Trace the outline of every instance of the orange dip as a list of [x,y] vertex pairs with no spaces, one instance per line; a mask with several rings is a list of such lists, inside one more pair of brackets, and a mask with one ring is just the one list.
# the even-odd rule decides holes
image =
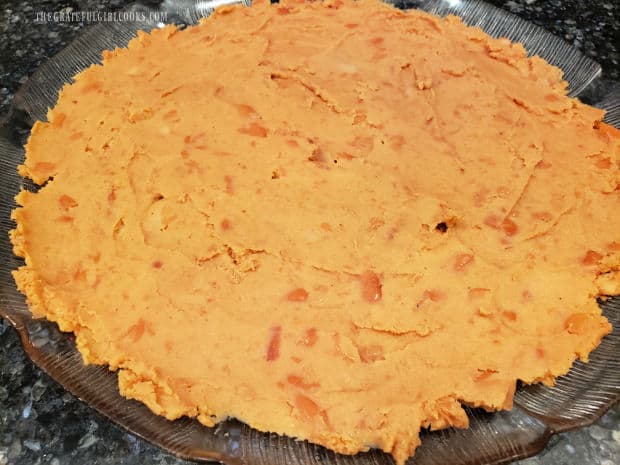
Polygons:
[[415,451],[421,428],[467,427],[468,420],[461,403],[493,410],[510,409],[516,381],[550,383],[569,370],[575,358],[585,359],[611,329],[594,298],[620,293],[620,139],[618,131],[600,122],[604,112],[568,97],[560,70],[505,39],[494,39],[452,17],[441,19],[419,11],[404,12],[374,0],[317,3],[259,3],[252,7],[224,7],[198,25],[181,31],[172,26],[139,35],[125,48],[104,53],[103,64],[89,67],[64,88],[47,121],[34,124],[20,173],[45,186],[37,193],[20,192],[12,240],[25,265],[13,273],[34,314],[57,322],[63,331],[73,331],[86,363],[105,364],[118,371],[120,392],[168,418],[195,417],[208,426],[233,416],[258,429],[309,440],[348,455],[375,447],[392,454],[400,465]]

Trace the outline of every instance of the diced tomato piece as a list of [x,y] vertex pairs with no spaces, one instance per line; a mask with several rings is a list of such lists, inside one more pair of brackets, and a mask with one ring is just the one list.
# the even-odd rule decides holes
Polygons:
[[59,197],[58,201],[60,205],[61,208],[65,211],[77,206],[78,204],[76,200],[69,196],[65,194],[64,194]]
[[311,421],[320,413],[320,409],[314,401],[308,397],[302,394],[297,394],[295,398],[295,405],[301,416],[304,420]]
[[381,300],[382,296],[382,284],[378,275],[372,271],[366,271],[360,275],[360,280],[362,288],[362,295],[365,300],[373,303]]
[[485,296],[489,291],[490,293],[490,289],[486,288],[471,288],[468,292],[468,296],[473,299],[475,298],[479,298]]
[[508,218],[507,218],[502,221],[501,227],[502,231],[508,236],[514,236],[518,231],[518,227],[516,223],[512,220]]
[[474,261],[474,256],[470,254],[458,254],[454,262],[454,270],[458,272],[462,271],[469,265]]
[[239,128],[240,133],[255,137],[266,138],[268,133],[267,129],[256,122],[252,122],[249,127],[245,128]]
[[592,250],[588,250],[584,257],[582,259],[582,263],[587,266],[597,265],[603,257],[603,255],[597,252]]
[[303,338],[301,342],[304,345],[311,347],[315,345],[318,339],[317,330],[313,327],[306,330]]
[[435,289],[428,289],[424,291],[423,297],[434,302],[436,302],[440,300],[445,297],[444,293],[442,291]]
[[291,374],[287,376],[287,382],[292,385],[299,388],[304,389],[309,389],[313,388],[320,387],[320,384],[315,382],[316,383],[309,383],[304,380],[301,376]]
[[307,300],[309,295],[307,291],[305,289],[301,288],[296,288],[288,293],[286,296],[286,300],[294,302],[303,302]]
[[273,326],[270,330],[270,336],[269,341],[267,346],[266,357],[266,361],[274,361],[278,359],[280,354],[281,332],[281,326]]
[[377,361],[384,360],[384,350],[382,346],[378,345],[371,345],[367,346],[359,347],[358,351],[360,359],[363,363],[371,363]]

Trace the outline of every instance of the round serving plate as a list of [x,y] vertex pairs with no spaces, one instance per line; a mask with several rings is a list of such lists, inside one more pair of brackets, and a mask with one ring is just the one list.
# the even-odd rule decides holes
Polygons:
[[[351,456],[340,455],[317,445],[274,434],[262,433],[232,419],[210,429],[193,420],[185,418],[172,422],[154,414],[144,404],[123,398],[118,391],[116,374],[102,366],[84,365],[71,335],[60,332],[55,324],[32,318],[22,294],[17,291],[10,272],[20,266],[21,260],[13,255],[7,232],[15,226],[9,216],[15,207],[14,197],[21,188],[35,190],[36,186],[18,176],[16,168],[24,159],[23,146],[34,121],[46,119],[47,109],[55,104],[60,88],[81,70],[100,61],[103,50],[124,46],[140,30],[149,30],[164,24],[150,20],[153,10],[134,3],[125,11],[144,13],[136,15],[137,21],[101,23],[87,28],[66,48],[39,68],[17,93],[6,119],[0,123],[0,315],[18,330],[26,353],[33,361],[66,389],[120,426],[179,457],[199,461],[217,461],[230,465],[386,465],[394,463],[390,456],[376,450]],[[593,423],[620,398],[620,297],[598,302],[615,329],[591,355],[588,365],[577,361],[569,373],[559,379],[554,387],[535,385],[518,387],[513,410],[494,413],[469,408],[470,428],[422,432],[422,445],[407,463],[419,465],[476,465],[504,463],[535,454],[543,449],[553,434]],[[620,128],[620,87],[602,80],[600,66],[560,39],[540,28],[504,11],[478,0],[395,1],[398,8],[416,7],[441,16],[454,13],[469,24],[479,26],[492,36],[503,37],[523,43],[528,53],[539,55],[563,70],[570,94],[607,110],[606,122]],[[166,12],[167,21],[182,25],[192,24],[211,13],[216,5],[241,2],[233,0],[198,1],[190,0],[166,0],[159,9]]]

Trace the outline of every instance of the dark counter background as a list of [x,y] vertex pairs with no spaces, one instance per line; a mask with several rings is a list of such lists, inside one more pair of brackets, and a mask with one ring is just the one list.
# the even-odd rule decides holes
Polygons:
[[[118,428],[65,391],[27,359],[21,347],[15,331],[0,319],[0,465],[112,465],[180,465],[188,463],[177,459]],[[15,91],[42,62],[62,49],[87,23],[37,23],[34,18],[37,12],[103,11],[112,12],[124,7],[128,2],[121,0],[54,0],[8,1],[0,0],[0,120],[7,111]],[[620,0],[509,0],[487,0],[541,26],[575,46],[602,65],[605,79],[620,81]],[[554,436],[544,452],[535,457],[521,461],[518,465],[617,465],[620,461],[620,407],[616,406],[594,425],[572,432]],[[158,0],[142,0],[142,4],[157,5]]]

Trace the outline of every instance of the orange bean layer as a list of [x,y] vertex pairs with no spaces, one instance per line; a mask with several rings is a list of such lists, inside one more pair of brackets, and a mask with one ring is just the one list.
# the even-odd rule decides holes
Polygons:
[[392,454],[401,465],[419,444],[419,429],[468,425],[461,402],[494,410],[510,408],[516,381],[553,383],[578,358],[585,360],[611,328],[595,301],[596,296],[620,294],[619,132],[601,122],[603,112],[568,97],[560,70],[537,57],[528,58],[522,46],[491,37],[451,16],[443,20],[419,11],[404,12],[374,0],[336,1],[220,8],[201,24],[181,31],[172,26],[141,34],[126,47],[105,53],[102,64],[89,67],[63,89],[46,122],[35,123],[19,173],[45,186],[37,193],[20,192],[12,237],[16,253],[27,261],[14,275],[34,314],[57,322],[62,330],[74,332],[85,361],[119,370],[120,391],[167,418],[196,417],[207,426],[233,416],[260,430],[306,439],[349,455],[375,446]]

